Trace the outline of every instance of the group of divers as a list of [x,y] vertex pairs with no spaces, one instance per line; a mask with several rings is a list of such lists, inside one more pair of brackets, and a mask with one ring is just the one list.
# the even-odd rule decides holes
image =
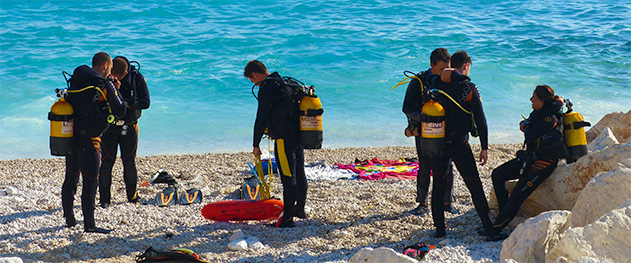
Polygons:
[[[466,51],[458,51],[451,56],[445,48],[437,48],[431,52],[429,70],[406,74],[410,80],[406,91],[402,109],[409,121],[404,135],[415,138],[419,164],[416,201],[419,205],[410,212],[421,216],[431,211],[435,229],[435,238],[444,237],[446,233],[444,212],[459,213],[453,206],[453,162],[471,193],[473,203],[482,223],[478,231],[488,241],[498,241],[508,237],[502,231],[515,216],[524,200],[553,172],[560,158],[568,156],[563,134],[563,99],[556,95],[551,87],[546,85],[537,85],[530,99],[533,110],[518,126],[525,136],[524,149],[517,152],[516,157],[492,170],[492,181],[500,212],[495,218],[491,216],[474,155],[468,141],[469,135],[479,137],[481,149],[479,155],[480,165],[485,165],[488,158],[488,129],[478,89],[469,77],[472,61]],[[120,145],[127,201],[133,203],[140,202],[137,192],[137,173],[135,158],[138,141],[138,120],[140,113],[150,105],[149,92],[144,77],[127,58],[120,56],[113,59],[105,52],[99,52],[92,58],[92,67],[83,65],[76,68],[68,81],[68,89],[61,95],[72,107],[71,136],[54,135],[51,121],[51,153],[66,156],[66,172],[62,190],[62,205],[67,228],[77,225],[73,210],[73,203],[80,174],[83,178],[81,207],[84,214],[84,232],[109,233],[110,229],[96,227],[94,215],[97,187],[99,191],[101,208],[108,208],[112,199],[110,194],[112,168]],[[286,106],[287,81],[276,72],[270,73],[262,62],[253,59],[245,66],[243,75],[258,87],[258,107],[254,127],[253,154],[260,159],[261,153],[259,146],[264,133],[274,140],[274,153],[283,189],[284,212],[275,227],[295,227],[294,218],[306,218],[307,182],[304,170],[304,149],[300,139],[299,117],[286,113],[294,109]],[[48,117],[52,121],[66,121],[54,105]],[[520,179],[509,195],[506,181]],[[431,205],[428,209],[429,183],[433,181]],[[60,127],[58,133],[62,134],[65,127]]]

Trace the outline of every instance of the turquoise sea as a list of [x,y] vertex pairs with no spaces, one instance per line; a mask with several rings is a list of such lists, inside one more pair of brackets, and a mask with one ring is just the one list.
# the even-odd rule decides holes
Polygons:
[[155,0],[139,1],[1,0],[0,8],[0,159],[31,158],[48,158],[49,122],[46,116],[56,98],[53,89],[66,87],[62,71],[72,72],[78,65],[91,63],[92,56],[100,50],[138,61],[149,85],[152,104],[140,120],[139,155],[150,155],[250,151],[257,102],[251,93],[251,83],[241,75],[248,60],[259,59],[270,69],[315,85],[324,107],[324,148],[413,145],[413,140],[402,135],[407,122],[401,110],[405,87],[390,89],[403,78],[403,70],[420,71],[428,68],[430,51],[438,47],[447,47],[451,54],[458,50],[467,50],[473,59],[471,77],[480,88],[491,134],[490,143],[522,142],[517,122],[531,111],[529,99],[536,84],[549,84],[560,94],[573,100],[577,111],[594,124],[606,113],[631,110],[631,2],[607,0],[591,1],[520,1],[516,0],[450,1],[369,0],[347,1],[319,0],[297,1],[231,1]]

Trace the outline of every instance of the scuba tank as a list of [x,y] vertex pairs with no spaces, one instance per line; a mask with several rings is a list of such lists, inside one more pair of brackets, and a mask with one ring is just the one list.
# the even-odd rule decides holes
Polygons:
[[442,105],[434,100],[431,100],[424,104],[421,111],[423,115],[421,125],[421,145],[424,156],[431,157],[439,157],[444,155],[445,141],[445,111]]
[[323,111],[321,101],[317,96],[313,94],[314,89],[311,85],[308,89],[309,89],[304,95],[299,104],[299,117],[300,141],[304,149],[321,149],[323,138],[322,117]]
[[48,119],[50,120],[50,145],[51,155],[58,156],[65,156],[72,151],[72,142],[74,134],[73,119],[74,111],[70,103],[65,100],[67,94],[65,90],[56,89],[57,95],[60,98],[52,105],[51,110],[48,115]]
[[590,122],[586,122],[581,114],[572,110],[573,104],[570,99],[567,99],[564,101],[568,109],[565,113],[563,117],[564,131],[566,143],[568,151],[568,155],[566,159],[567,163],[571,163],[576,161],[581,157],[587,154],[587,142],[584,127],[591,126]]

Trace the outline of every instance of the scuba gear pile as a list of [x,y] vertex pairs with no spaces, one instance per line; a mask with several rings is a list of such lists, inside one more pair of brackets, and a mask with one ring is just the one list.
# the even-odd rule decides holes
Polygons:
[[153,204],[161,207],[166,206],[170,206],[175,204],[186,205],[202,202],[202,194],[201,190],[194,188],[189,189],[182,194],[178,197],[178,191],[177,183],[172,175],[168,174],[164,169],[160,169],[150,180],[142,183],[141,186],[147,186],[150,182],[153,186],[153,184],[157,184],[164,183],[168,185],[163,191],[157,194],[154,199],[148,201],[147,204]]
[[157,250],[151,246],[144,251],[145,252],[136,256],[136,262],[193,262],[210,262],[200,259],[198,254],[188,249],[183,249],[183,248],[171,250]]
[[[271,138],[276,139],[295,131],[300,132],[300,142],[304,149],[320,149],[323,141],[322,120],[323,111],[321,102],[317,95],[314,94],[316,88],[312,85],[307,85],[297,79],[290,77],[268,77],[265,81],[271,79],[279,82],[282,96],[273,102],[271,115],[266,132]],[[252,90],[252,94],[258,99],[253,88],[262,83],[260,82],[253,85]],[[298,127],[293,127],[292,120],[296,119],[298,123]],[[292,127],[285,127],[290,124]]]
[[584,127],[591,126],[589,122],[584,121],[583,117],[579,112],[574,112],[572,108],[573,104],[571,99],[565,99],[564,101],[568,110],[564,113],[563,120],[563,128],[568,154],[566,158],[567,163],[573,163],[581,157],[587,154],[587,142]]
[[422,260],[429,251],[431,249],[436,249],[436,245],[429,245],[422,243],[421,243],[413,245],[407,246],[404,248],[402,253],[407,256],[411,257],[417,260]]

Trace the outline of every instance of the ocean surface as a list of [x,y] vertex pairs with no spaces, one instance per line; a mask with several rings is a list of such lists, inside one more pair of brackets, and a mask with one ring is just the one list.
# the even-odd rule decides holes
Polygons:
[[532,111],[529,100],[536,85],[545,84],[552,86],[558,94],[573,100],[574,108],[594,124],[608,112],[631,110],[631,2],[612,0],[588,1],[519,1],[515,0],[447,1],[360,0],[356,1],[231,1],[155,0],[139,1],[1,0],[0,8],[0,159],[49,158],[49,123],[47,115],[56,99],[54,89],[67,87],[61,72],[72,72],[78,65],[89,64],[94,53],[104,51],[113,56],[122,55],[139,62],[149,85],[152,106],[140,118],[140,137],[138,156],[251,151],[253,125],[257,103],[251,92],[252,84],[241,75],[248,60],[260,59],[269,69],[314,85],[324,107],[324,148],[387,146],[394,145],[413,146],[413,139],[403,136],[406,119],[401,109],[406,86],[391,88],[404,77],[403,70],[418,71],[429,69],[429,54],[437,47],[447,47],[451,53],[465,49],[474,60],[470,77],[479,86],[490,130],[490,143],[515,143],[524,140],[517,123]]

